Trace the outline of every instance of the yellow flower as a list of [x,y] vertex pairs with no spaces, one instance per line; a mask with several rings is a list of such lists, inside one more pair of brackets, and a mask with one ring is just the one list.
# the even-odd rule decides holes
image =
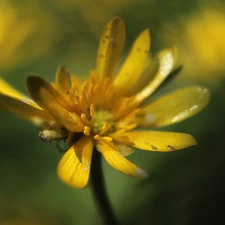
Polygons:
[[58,176],[66,183],[77,188],[84,188],[88,182],[93,149],[97,149],[111,166],[117,170],[127,175],[140,178],[146,178],[148,174],[124,157],[133,152],[133,148],[150,151],[170,152],[196,145],[195,139],[188,134],[171,132],[164,132],[149,130],[133,130],[137,128],[155,128],[177,123],[195,114],[204,108],[209,101],[209,90],[199,86],[193,86],[172,92],[147,105],[143,103],[168,76],[175,66],[176,60],[176,51],[173,47],[161,51],[158,56],[156,66],[153,70],[148,53],[150,48],[150,37],[148,28],[143,31],[134,42],[128,55],[115,77],[116,67],[121,56],[125,41],[125,27],[122,18],[114,18],[104,29],[100,42],[97,58],[96,70],[91,71],[90,79],[81,84],[79,80],[68,72],[63,66],[58,68],[54,85],[37,76],[29,76],[27,80],[27,89],[33,101],[15,90],[4,81],[0,80],[1,91],[0,96],[0,108],[13,112],[32,121],[42,129],[39,135],[46,142],[61,138],[66,140],[69,149],[64,155],[58,165]]

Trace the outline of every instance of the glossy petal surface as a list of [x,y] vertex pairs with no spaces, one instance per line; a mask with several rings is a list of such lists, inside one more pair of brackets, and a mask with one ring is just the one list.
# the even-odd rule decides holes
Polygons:
[[191,135],[183,133],[168,132],[150,131],[139,131],[135,132],[129,132],[122,134],[122,135],[115,138],[118,141],[122,143],[127,144],[140,149],[143,150],[157,151],[168,152],[172,151],[186,148],[197,144],[196,141]]
[[165,49],[159,53],[158,57],[159,61],[159,66],[158,71],[155,77],[148,85],[135,95],[135,102],[141,102],[151,95],[162,83],[167,77],[173,69],[176,63],[177,59],[177,52],[176,48],[168,48],[170,49]]
[[140,178],[145,178],[147,177],[147,173],[125,158],[112,143],[109,143],[101,141],[102,142],[98,142],[97,147],[99,150],[103,155],[106,161],[115,169],[126,175],[135,177]]
[[141,126],[158,127],[164,126],[176,123],[188,118],[194,115],[200,111],[209,103],[210,98],[210,94],[209,89],[198,86],[190,86],[192,87],[183,88],[168,94],[151,103],[145,107],[141,109],[140,113],[141,115],[138,122]]
[[83,136],[80,140],[69,149],[64,155],[60,161],[58,165],[58,176],[66,183],[73,187],[78,188],[83,188],[87,185],[89,177],[90,170],[93,145],[91,137]]

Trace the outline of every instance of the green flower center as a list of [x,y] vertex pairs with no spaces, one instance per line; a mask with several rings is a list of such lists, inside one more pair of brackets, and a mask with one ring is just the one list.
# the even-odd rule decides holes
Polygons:
[[114,122],[112,120],[113,116],[112,115],[109,111],[105,110],[96,110],[94,116],[92,127],[92,130],[94,134],[98,134],[102,132],[101,131],[104,129],[106,122],[108,125],[108,129],[106,130],[111,130],[112,126],[113,128]]

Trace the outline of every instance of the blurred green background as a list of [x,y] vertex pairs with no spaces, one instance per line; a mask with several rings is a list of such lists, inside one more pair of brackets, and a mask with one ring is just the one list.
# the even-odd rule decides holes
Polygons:
[[[177,88],[193,84],[199,84],[208,87],[212,90],[212,100],[208,107],[199,114],[179,124],[164,128],[166,130],[189,133],[193,135],[198,142],[198,146],[173,153],[161,153],[137,151],[128,158],[150,173],[149,179],[143,180],[127,177],[117,172],[104,162],[104,170],[108,192],[117,216],[122,225],[189,225],[202,224],[206,225],[225,224],[225,218],[223,208],[225,197],[225,85],[225,1],[200,1],[128,0],[123,1],[85,0],[23,0],[0,0],[0,76],[22,91],[26,91],[25,83],[26,77],[30,74],[38,74],[50,81],[53,80],[58,65],[63,64],[72,72],[80,76],[88,75],[90,69],[95,68],[95,58],[99,39],[104,26],[115,16],[121,16],[125,21],[127,32],[126,53],[134,38],[146,27],[150,27],[152,40],[152,55],[156,54],[158,50],[171,45],[177,45],[179,52],[179,62],[183,65],[183,69],[177,77],[157,92],[156,97]],[[93,201],[89,186],[84,190],[75,190],[60,182],[56,174],[57,163],[62,155],[59,151],[57,144],[46,144],[38,139],[38,130],[29,123],[7,112],[0,111],[1,120],[0,131],[0,225],[77,225],[96,224],[100,223]]]

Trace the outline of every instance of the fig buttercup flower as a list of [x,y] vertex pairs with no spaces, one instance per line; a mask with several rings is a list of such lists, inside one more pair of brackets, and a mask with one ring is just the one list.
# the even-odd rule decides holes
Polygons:
[[132,153],[134,148],[142,150],[168,152],[186,148],[197,144],[191,135],[183,133],[154,131],[145,129],[161,127],[179,122],[195,114],[204,108],[209,102],[209,90],[199,86],[193,86],[174,91],[146,105],[145,100],[153,93],[168,76],[175,67],[177,54],[175,48],[164,49],[157,55],[157,64],[153,68],[149,57],[150,37],[148,28],[143,31],[134,42],[128,55],[115,75],[116,68],[121,56],[125,41],[125,27],[122,19],[117,17],[108,23],[102,34],[97,55],[96,69],[92,70],[90,74],[90,79],[85,81],[81,84],[78,78],[68,72],[66,68],[62,66],[57,69],[55,81],[52,85],[42,78],[37,76],[29,76],[27,80],[27,88],[31,99],[18,92],[3,80],[0,80],[0,108],[17,114],[29,120],[41,128],[40,138],[47,142],[59,139],[65,139],[68,149],[60,161],[58,167],[58,176],[66,183],[77,188],[83,188],[88,184],[93,149],[98,150],[112,167],[126,175],[141,178],[147,178],[147,173],[128,160],[126,156]]

